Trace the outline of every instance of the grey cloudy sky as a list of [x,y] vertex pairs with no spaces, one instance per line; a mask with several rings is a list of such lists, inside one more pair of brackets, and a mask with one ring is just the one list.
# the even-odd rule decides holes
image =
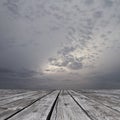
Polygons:
[[50,89],[59,88],[102,88],[120,88],[120,0],[0,0],[0,88],[52,88]]

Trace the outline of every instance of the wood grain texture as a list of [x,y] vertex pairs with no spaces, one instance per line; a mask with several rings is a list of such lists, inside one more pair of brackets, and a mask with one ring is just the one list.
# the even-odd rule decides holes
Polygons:
[[[35,93],[29,95],[29,94],[25,96],[20,96],[22,97],[18,96],[18,98],[16,95],[14,99],[13,97],[10,99],[6,99],[6,101],[4,99],[4,101],[3,105],[0,105],[0,120],[3,120],[7,118],[13,114],[14,114],[19,111],[33,102],[37,99],[40,98],[45,95],[49,93],[48,91],[39,91],[37,94]],[[5,102],[7,101],[10,101],[7,103]]]
[[0,92],[0,101],[3,100],[8,99],[13,97],[18,96],[22,94],[26,94],[27,93],[32,92],[34,91],[21,90],[7,90],[1,89]]
[[0,89],[0,120],[120,120],[120,90],[79,90],[75,91],[71,90],[56,90],[52,91],[46,90],[45,91],[41,90],[34,91],[26,90],[6,90]]
[[35,91],[37,92],[29,92],[25,93],[27,92],[24,93],[12,95],[8,97],[3,97],[0,101],[0,105],[3,105],[8,104],[15,101],[25,98],[27,98],[28,97],[36,94],[40,92]]
[[60,95],[58,99],[57,103],[53,111],[53,113],[51,117],[51,120],[90,120],[90,119],[75,102],[72,98],[67,92],[68,91],[63,90]]
[[102,104],[101,104],[98,102],[77,92],[73,91],[69,91],[69,92],[76,102],[86,111],[91,118],[91,119],[96,120],[120,120],[120,113],[115,111],[116,110],[110,109],[111,108],[105,106]]
[[101,93],[100,91],[100,94],[98,90],[98,92],[91,92],[93,93],[88,92],[84,92],[76,91],[90,98],[91,99],[92,99],[110,108],[116,111],[120,112],[120,95],[118,94],[113,93],[109,93],[105,94],[106,93]]
[[52,92],[51,94],[49,94],[33,104],[29,107],[19,113],[14,116],[9,119],[11,120],[38,120],[38,119],[42,120],[46,120],[47,117],[56,98],[59,92],[60,91],[56,91]]

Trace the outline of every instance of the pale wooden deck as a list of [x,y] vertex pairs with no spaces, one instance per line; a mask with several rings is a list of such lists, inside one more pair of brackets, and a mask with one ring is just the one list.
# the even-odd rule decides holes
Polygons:
[[120,90],[79,90],[81,91],[65,90],[45,91],[42,90],[38,91],[15,90],[14,90],[0,90],[0,120],[120,120]]

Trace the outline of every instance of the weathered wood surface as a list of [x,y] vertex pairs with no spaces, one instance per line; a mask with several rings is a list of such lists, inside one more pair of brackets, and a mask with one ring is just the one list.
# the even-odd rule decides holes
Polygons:
[[73,99],[68,93],[68,92],[64,90],[64,91],[61,92],[56,105],[53,111],[53,113],[51,117],[51,120],[90,120],[90,119],[82,109],[77,105]]
[[70,90],[63,90],[45,91],[41,90],[37,91],[21,90],[2,90],[1,88],[0,93],[0,120],[120,120],[120,90],[80,90],[76,91]]
[[46,120],[46,119],[48,116],[50,112],[52,106],[57,97],[57,96],[59,93],[59,91],[55,91],[50,94],[46,96],[40,100],[33,104],[29,107],[24,110],[10,119],[11,120],[38,120],[38,119],[42,120]]
[[90,98],[91,99],[92,99],[110,108],[119,112],[120,112],[120,94],[119,96],[120,93],[117,93],[117,90],[116,93],[112,91],[112,93],[108,93],[98,92],[89,92],[91,93],[86,92],[76,91]]
[[74,91],[70,91],[71,96],[73,96],[74,100],[82,107],[84,111],[86,111],[88,115],[89,115],[92,120],[120,120],[120,112],[118,112],[102,104],[101,104],[93,99],[91,99],[88,97],[84,95]]
[[3,103],[3,105],[0,104],[0,120],[4,120],[5,119],[10,117],[8,116],[15,115],[13,114],[17,113],[31,104],[38,99],[39,99],[44,96],[48,94],[50,92],[46,91],[38,91],[37,93],[33,91],[33,93],[32,95],[30,91],[27,96],[27,93],[26,96],[22,95],[24,96],[19,95],[15,95],[15,99],[14,97],[7,98],[6,101],[4,98],[1,102],[0,100],[0,103]]

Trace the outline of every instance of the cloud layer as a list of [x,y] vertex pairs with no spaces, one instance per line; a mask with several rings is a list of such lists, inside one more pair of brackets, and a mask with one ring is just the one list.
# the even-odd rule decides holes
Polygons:
[[[0,3],[0,70],[0,79],[1,87],[15,87],[15,86],[23,88],[56,88],[59,86],[61,88],[77,88],[102,88],[102,86],[105,88],[116,88],[120,87],[119,74],[117,71],[120,64],[120,59],[119,55],[120,47],[120,1],[118,0],[34,0],[1,0]],[[30,85],[34,80],[35,79],[34,87]],[[114,76],[114,78],[110,79],[110,76]],[[5,82],[6,83],[11,83],[6,86]],[[24,85],[24,81],[27,83]],[[14,82],[11,80],[14,79]],[[116,79],[115,74],[117,77]]]

